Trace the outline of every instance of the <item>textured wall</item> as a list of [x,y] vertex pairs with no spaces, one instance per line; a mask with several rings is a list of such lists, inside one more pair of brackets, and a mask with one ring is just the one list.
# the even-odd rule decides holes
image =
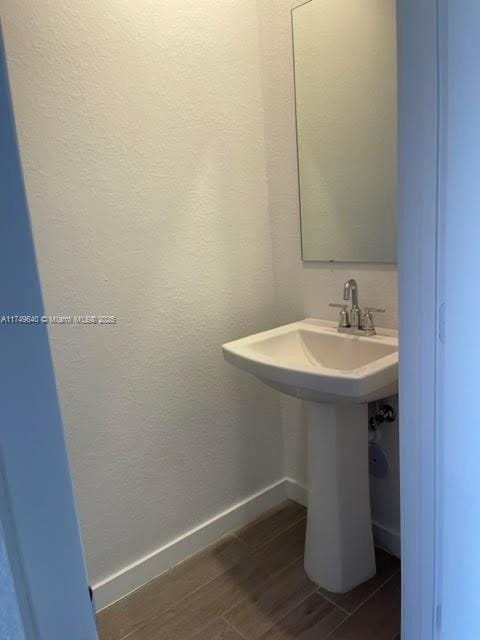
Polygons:
[[[299,4],[299,0],[257,0],[262,66],[262,81],[264,102],[267,170],[272,228],[272,244],[278,323],[310,316],[334,320],[337,316],[337,311],[328,307],[329,302],[341,302],[344,281],[350,277],[355,277],[359,283],[361,303],[386,308],[387,314],[377,316],[377,325],[397,328],[397,269],[394,265],[302,263],[301,256],[297,165],[296,152],[291,21],[290,10]],[[293,398],[281,397],[287,474],[303,483],[307,482],[305,419],[301,404]],[[394,459],[398,451],[389,447],[389,453]],[[394,488],[398,497],[399,485],[397,476]],[[399,504],[395,497],[393,504]]]
[[118,317],[117,326],[55,326],[50,334],[91,579],[98,581],[283,475],[283,455],[278,395],[221,360],[221,343],[272,326],[274,305],[269,215],[266,182],[257,24],[255,0],[109,1],[87,0],[45,4],[27,0],[3,0],[2,13],[18,130],[47,311],[56,314],[111,314]]

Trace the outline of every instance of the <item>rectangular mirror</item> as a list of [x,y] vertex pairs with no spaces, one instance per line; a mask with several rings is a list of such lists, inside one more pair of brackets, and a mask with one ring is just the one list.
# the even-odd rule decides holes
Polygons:
[[292,11],[294,46],[295,87],[303,259],[307,261],[374,262],[396,263],[396,218],[397,58],[395,0],[311,0]]

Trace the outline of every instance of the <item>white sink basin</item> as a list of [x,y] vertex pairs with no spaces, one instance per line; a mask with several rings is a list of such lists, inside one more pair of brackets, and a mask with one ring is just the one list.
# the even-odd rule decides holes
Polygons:
[[222,345],[224,356],[227,361],[251,373],[269,385],[287,394],[304,399],[309,432],[308,457],[309,494],[305,562],[305,570],[312,580],[327,590],[340,593],[349,591],[375,574],[375,560],[371,520],[368,465],[368,402],[384,398],[397,392],[398,370],[398,339],[395,331],[380,330],[373,338],[338,333],[335,322],[307,319]]
[[363,403],[384,398],[397,392],[398,378],[398,339],[393,331],[379,331],[374,337],[361,337],[338,333],[334,322],[311,319],[301,321],[231,342],[223,345],[224,356],[227,361],[253,374],[269,385],[287,394],[318,402],[348,402]]

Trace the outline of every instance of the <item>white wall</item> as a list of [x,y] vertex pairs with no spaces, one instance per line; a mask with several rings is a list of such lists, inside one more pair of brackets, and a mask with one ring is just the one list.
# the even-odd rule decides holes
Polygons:
[[[291,19],[291,9],[301,3],[297,0],[258,0],[263,96],[264,102],[267,170],[272,228],[272,241],[278,324],[308,316],[336,319],[337,311],[328,307],[329,302],[341,302],[344,280],[354,276],[359,282],[361,302],[372,306],[385,307],[388,313],[376,317],[378,326],[397,328],[397,270],[395,266],[372,264],[350,264],[302,263],[301,256],[297,163],[296,152]],[[303,411],[299,401],[282,395],[282,409],[287,475],[304,484],[307,480],[306,457],[306,437]],[[394,459],[398,454],[398,450],[389,448],[388,455]],[[399,495],[398,475],[394,487]],[[393,511],[389,523],[395,522]],[[398,510],[398,498],[394,501]]]
[[58,314],[112,314],[118,318],[117,326],[50,326],[54,359],[91,579],[95,583],[283,475],[283,450],[277,394],[222,361],[220,344],[273,324],[273,281],[255,0],[109,1],[87,0],[45,4],[27,0],[3,0],[2,12],[21,150],[47,312]]

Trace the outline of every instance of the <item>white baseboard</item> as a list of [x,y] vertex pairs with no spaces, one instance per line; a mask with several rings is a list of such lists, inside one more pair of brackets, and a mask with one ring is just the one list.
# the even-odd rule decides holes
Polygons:
[[373,533],[376,546],[377,546],[387,551],[398,558],[401,558],[401,538],[399,533],[375,521],[373,523]]
[[308,488],[291,478],[285,478],[286,490],[286,494],[288,498],[306,507],[308,506]]
[[215,542],[224,535],[248,523],[270,508],[278,504],[287,498],[287,479],[283,479],[243,500],[198,526],[188,531],[149,554],[98,583],[93,585],[93,589],[96,607],[99,611],[157,577],[172,567]]
[[[264,512],[288,498],[307,507],[308,499],[308,489],[291,478],[286,477],[241,501],[198,526],[188,531],[149,554],[93,586],[96,607],[98,611],[127,595],[189,557],[215,542],[224,535],[248,523]],[[376,544],[399,557],[400,553],[400,535],[377,523],[373,523],[374,536]]]

